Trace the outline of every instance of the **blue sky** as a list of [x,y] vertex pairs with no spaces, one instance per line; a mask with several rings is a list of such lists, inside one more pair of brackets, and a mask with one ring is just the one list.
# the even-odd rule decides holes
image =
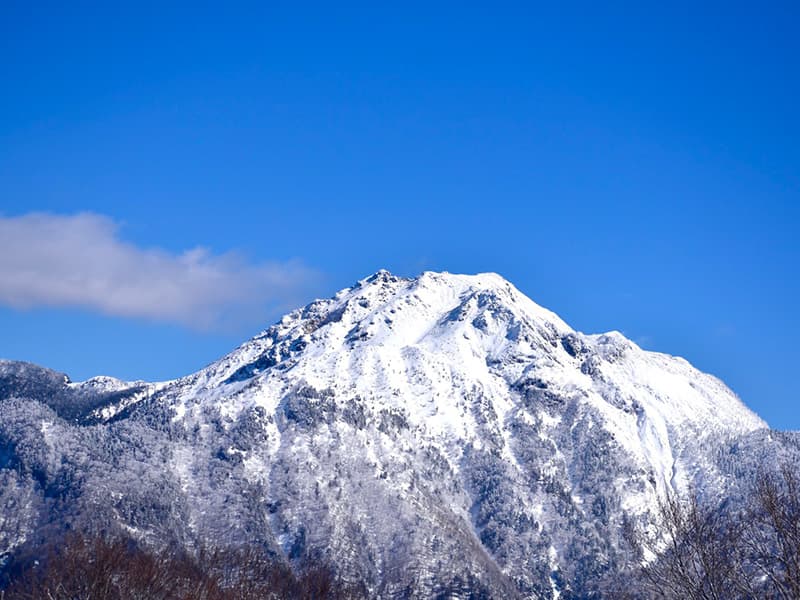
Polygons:
[[[101,3],[3,3],[0,13],[0,230],[0,356],[42,363],[79,379],[102,373],[128,378],[165,379],[195,371],[266,326],[285,309],[334,292],[383,267],[406,276],[429,270],[500,272],[528,295],[586,333],[618,329],[647,348],[679,355],[719,376],[774,427],[800,429],[795,374],[800,357],[798,306],[800,245],[800,41],[797,3],[677,3],[629,6],[601,3],[438,5],[226,3],[225,9],[179,3],[120,9]],[[154,304],[142,288],[149,281],[171,300]]]

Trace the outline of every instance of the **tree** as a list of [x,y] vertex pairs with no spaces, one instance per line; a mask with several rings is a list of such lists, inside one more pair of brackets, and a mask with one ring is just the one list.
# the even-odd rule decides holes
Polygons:
[[733,518],[720,507],[712,507],[700,503],[695,495],[683,501],[671,494],[659,503],[656,522],[656,536],[640,535],[638,542],[642,557],[657,557],[645,563],[640,567],[640,581],[642,590],[648,597],[668,599],[707,600],[726,600],[749,596],[748,577],[742,570],[742,558],[739,550],[743,530],[738,519]]
[[745,548],[758,574],[762,577],[774,596],[787,599],[800,599],[800,481],[796,472],[787,465],[783,465],[778,474],[761,473],[757,482],[747,517],[747,526],[745,540]]
[[311,566],[297,573],[287,564],[256,548],[202,549],[193,555],[177,550],[154,551],[139,546],[129,538],[86,537],[79,534],[70,534],[40,562],[35,561],[19,570],[8,588],[0,596],[4,600],[106,600],[111,597],[120,600],[249,600],[294,599],[298,600],[356,598],[364,596],[360,591],[348,588],[336,580],[331,569],[323,563]]
[[761,468],[751,489],[744,499],[744,506],[737,509],[727,499],[717,503],[701,502],[693,492],[684,500],[670,494],[659,503],[653,532],[631,529],[628,535],[640,563],[634,568],[625,590],[615,589],[616,597],[700,600],[726,600],[764,598],[779,598],[796,600],[800,598],[800,481],[795,470],[787,464],[776,472]]

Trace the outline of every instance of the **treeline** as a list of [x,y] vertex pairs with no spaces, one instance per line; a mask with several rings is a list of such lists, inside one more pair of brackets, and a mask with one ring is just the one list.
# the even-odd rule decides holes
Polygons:
[[361,598],[366,595],[354,586],[349,586],[336,578],[332,570],[324,564],[311,564],[297,573],[288,565],[256,549],[210,549],[191,554],[181,550],[152,550],[143,547],[128,537],[88,537],[78,534],[71,534],[39,560],[30,559],[13,564],[6,571],[6,580],[0,589],[0,600],[191,600],[348,599]]
[[656,524],[648,531],[630,529],[627,536],[634,551],[631,563],[637,566],[622,577],[617,577],[607,596],[624,599],[701,600],[800,599],[800,480],[796,465],[785,465],[775,473],[762,470],[744,503],[724,501],[720,503],[703,502],[695,495],[685,502],[670,496],[660,503]]

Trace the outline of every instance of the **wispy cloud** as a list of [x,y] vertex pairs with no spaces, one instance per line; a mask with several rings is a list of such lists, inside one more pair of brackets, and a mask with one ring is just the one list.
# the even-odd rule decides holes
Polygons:
[[119,224],[107,216],[85,213],[64,216],[44,213],[32,213],[15,217],[0,217],[0,304],[20,309],[42,307],[78,307],[116,316],[140,318],[177,323],[199,329],[217,328],[234,322],[238,324],[265,316],[271,310],[282,308],[300,299],[319,278],[316,273],[299,262],[271,262],[254,264],[233,253],[215,254],[199,247],[177,254],[160,249],[139,247],[119,238]]

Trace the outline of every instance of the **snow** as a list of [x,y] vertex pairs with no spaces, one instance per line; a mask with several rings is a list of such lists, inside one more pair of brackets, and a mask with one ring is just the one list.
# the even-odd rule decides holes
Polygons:
[[[175,419],[185,418],[186,404],[202,398],[230,420],[255,403],[275,413],[287,390],[306,384],[318,390],[334,390],[339,405],[359,396],[373,412],[388,407],[405,411],[412,426],[442,449],[455,470],[465,445],[481,446],[481,436],[465,399],[476,389],[488,399],[499,424],[514,414],[537,426],[540,439],[547,439],[562,423],[565,415],[541,409],[535,416],[520,407],[518,394],[509,391],[525,377],[536,377],[553,396],[575,399],[602,415],[602,424],[625,451],[656,474],[656,493],[662,494],[675,484],[676,457],[682,450],[679,432],[687,427],[701,440],[724,431],[746,432],[766,426],[719,381],[699,372],[682,359],[642,350],[617,331],[599,335],[580,335],[550,311],[532,302],[498,274],[461,275],[427,272],[410,281],[381,271],[352,287],[285,316],[278,324],[196,375],[176,382]],[[234,373],[275,347],[283,348],[285,368],[255,371],[252,380],[229,382]],[[571,356],[559,342],[570,333],[580,339],[594,361],[595,372],[588,376],[582,359]],[[511,433],[503,428],[504,454],[510,457]]]
[[[258,519],[230,527],[267,528],[272,542],[287,551],[299,541],[320,543],[341,563],[391,564],[394,545],[408,549],[421,582],[454,555],[476,573],[506,573],[521,590],[541,584],[557,599],[560,595],[553,572],[570,574],[566,557],[599,539],[608,544],[596,558],[599,565],[620,542],[617,524],[623,515],[646,519],[660,497],[672,490],[685,491],[696,472],[711,480],[723,477],[714,470],[713,453],[719,441],[765,429],[766,425],[717,379],[699,372],[682,359],[643,350],[616,331],[592,336],[575,331],[554,313],[534,303],[498,274],[460,275],[427,272],[412,280],[381,271],[334,295],[294,311],[223,358],[189,377],[158,384],[141,384],[141,391],[98,410],[107,421],[127,408],[165,407],[173,427],[188,433],[170,446],[167,473],[186,497],[190,527],[198,530],[210,522],[222,529],[231,517],[228,498],[246,498],[259,489]],[[122,391],[131,385],[104,377],[75,385]],[[224,482],[212,478],[208,464],[230,470]]]

